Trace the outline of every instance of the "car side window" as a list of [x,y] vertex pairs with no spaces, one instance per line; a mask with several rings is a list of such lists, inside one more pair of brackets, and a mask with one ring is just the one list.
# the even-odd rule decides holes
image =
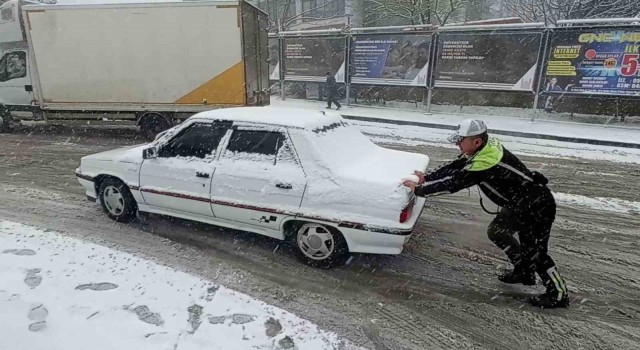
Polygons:
[[297,157],[289,140],[285,138],[283,141],[283,145],[279,148],[276,160],[276,164],[288,163],[293,164],[299,164]]
[[203,159],[213,155],[229,127],[221,127],[206,123],[195,123],[179,133],[166,144],[160,148],[159,156],[164,158],[177,157],[194,157]]
[[275,159],[279,149],[283,146],[284,136],[282,133],[273,131],[247,130],[234,130],[230,138],[227,148],[227,156],[229,151],[233,154],[242,153],[260,155]]

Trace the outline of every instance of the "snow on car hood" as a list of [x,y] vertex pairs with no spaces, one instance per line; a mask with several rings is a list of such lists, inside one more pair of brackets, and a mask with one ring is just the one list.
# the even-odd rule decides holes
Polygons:
[[81,161],[108,161],[128,163],[140,163],[142,160],[142,150],[149,146],[146,144],[141,145],[129,146],[94,154],[83,157]]

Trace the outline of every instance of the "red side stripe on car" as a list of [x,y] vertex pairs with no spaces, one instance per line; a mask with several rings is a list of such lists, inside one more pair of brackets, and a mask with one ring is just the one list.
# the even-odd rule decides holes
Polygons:
[[[340,222],[322,217],[318,216],[303,215],[293,212],[244,204],[211,199],[209,198],[153,189],[145,188],[141,188],[138,186],[129,185],[129,189],[138,191],[145,192],[179,198],[194,200],[202,202],[245,209],[277,214],[294,216],[298,218],[319,220],[336,224],[340,227],[369,231],[401,235],[409,235],[411,231],[398,230],[393,228],[375,227],[369,227],[365,224],[353,222],[348,222],[344,221]],[[93,177],[76,172],[76,177],[90,181],[94,181],[94,177]]]

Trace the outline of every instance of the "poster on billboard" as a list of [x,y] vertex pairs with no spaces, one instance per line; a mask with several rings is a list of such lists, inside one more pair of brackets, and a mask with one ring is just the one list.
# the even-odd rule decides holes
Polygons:
[[426,86],[428,74],[431,39],[431,33],[415,33],[411,34],[379,34],[357,35],[352,38],[350,61],[351,61],[351,82],[357,84],[368,84],[410,86]]
[[280,80],[280,64],[279,49],[279,45],[278,38],[274,38],[270,37],[268,40],[269,52],[269,80]]
[[555,93],[584,94],[597,94],[619,96],[640,96],[640,27],[635,28],[573,29],[553,31],[551,38],[550,50],[545,72],[546,80],[543,86],[544,92]]
[[346,42],[344,37],[291,37],[283,39],[284,51],[284,65],[280,67],[284,70],[284,79],[291,81],[316,81],[321,82],[325,81],[327,72],[331,72],[334,75],[337,82],[345,82],[345,64]]
[[524,91],[533,91],[542,36],[542,32],[494,32],[446,32],[438,35],[436,63],[435,70],[435,87]]

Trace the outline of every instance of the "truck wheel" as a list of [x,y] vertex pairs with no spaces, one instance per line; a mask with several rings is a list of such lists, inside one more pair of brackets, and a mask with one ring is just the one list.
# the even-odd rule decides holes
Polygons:
[[154,140],[157,134],[170,128],[171,124],[167,117],[159,113],[146,113],[140,117],[139,123],[140,127],[140,132],[142,136],[149,140]]
[[0,106],[0,132],[10,132],[11,130],[11,123],[12,119],[11,115],[9,111],[5,106],[1,105]]
[[307,264],[313,267],[326,269],[343,265],[351,255],[346,242],[340,232],[334,228],[316,223],[308,222],[297,226],[290,236],[292,242],[296,248],[298,257]]

